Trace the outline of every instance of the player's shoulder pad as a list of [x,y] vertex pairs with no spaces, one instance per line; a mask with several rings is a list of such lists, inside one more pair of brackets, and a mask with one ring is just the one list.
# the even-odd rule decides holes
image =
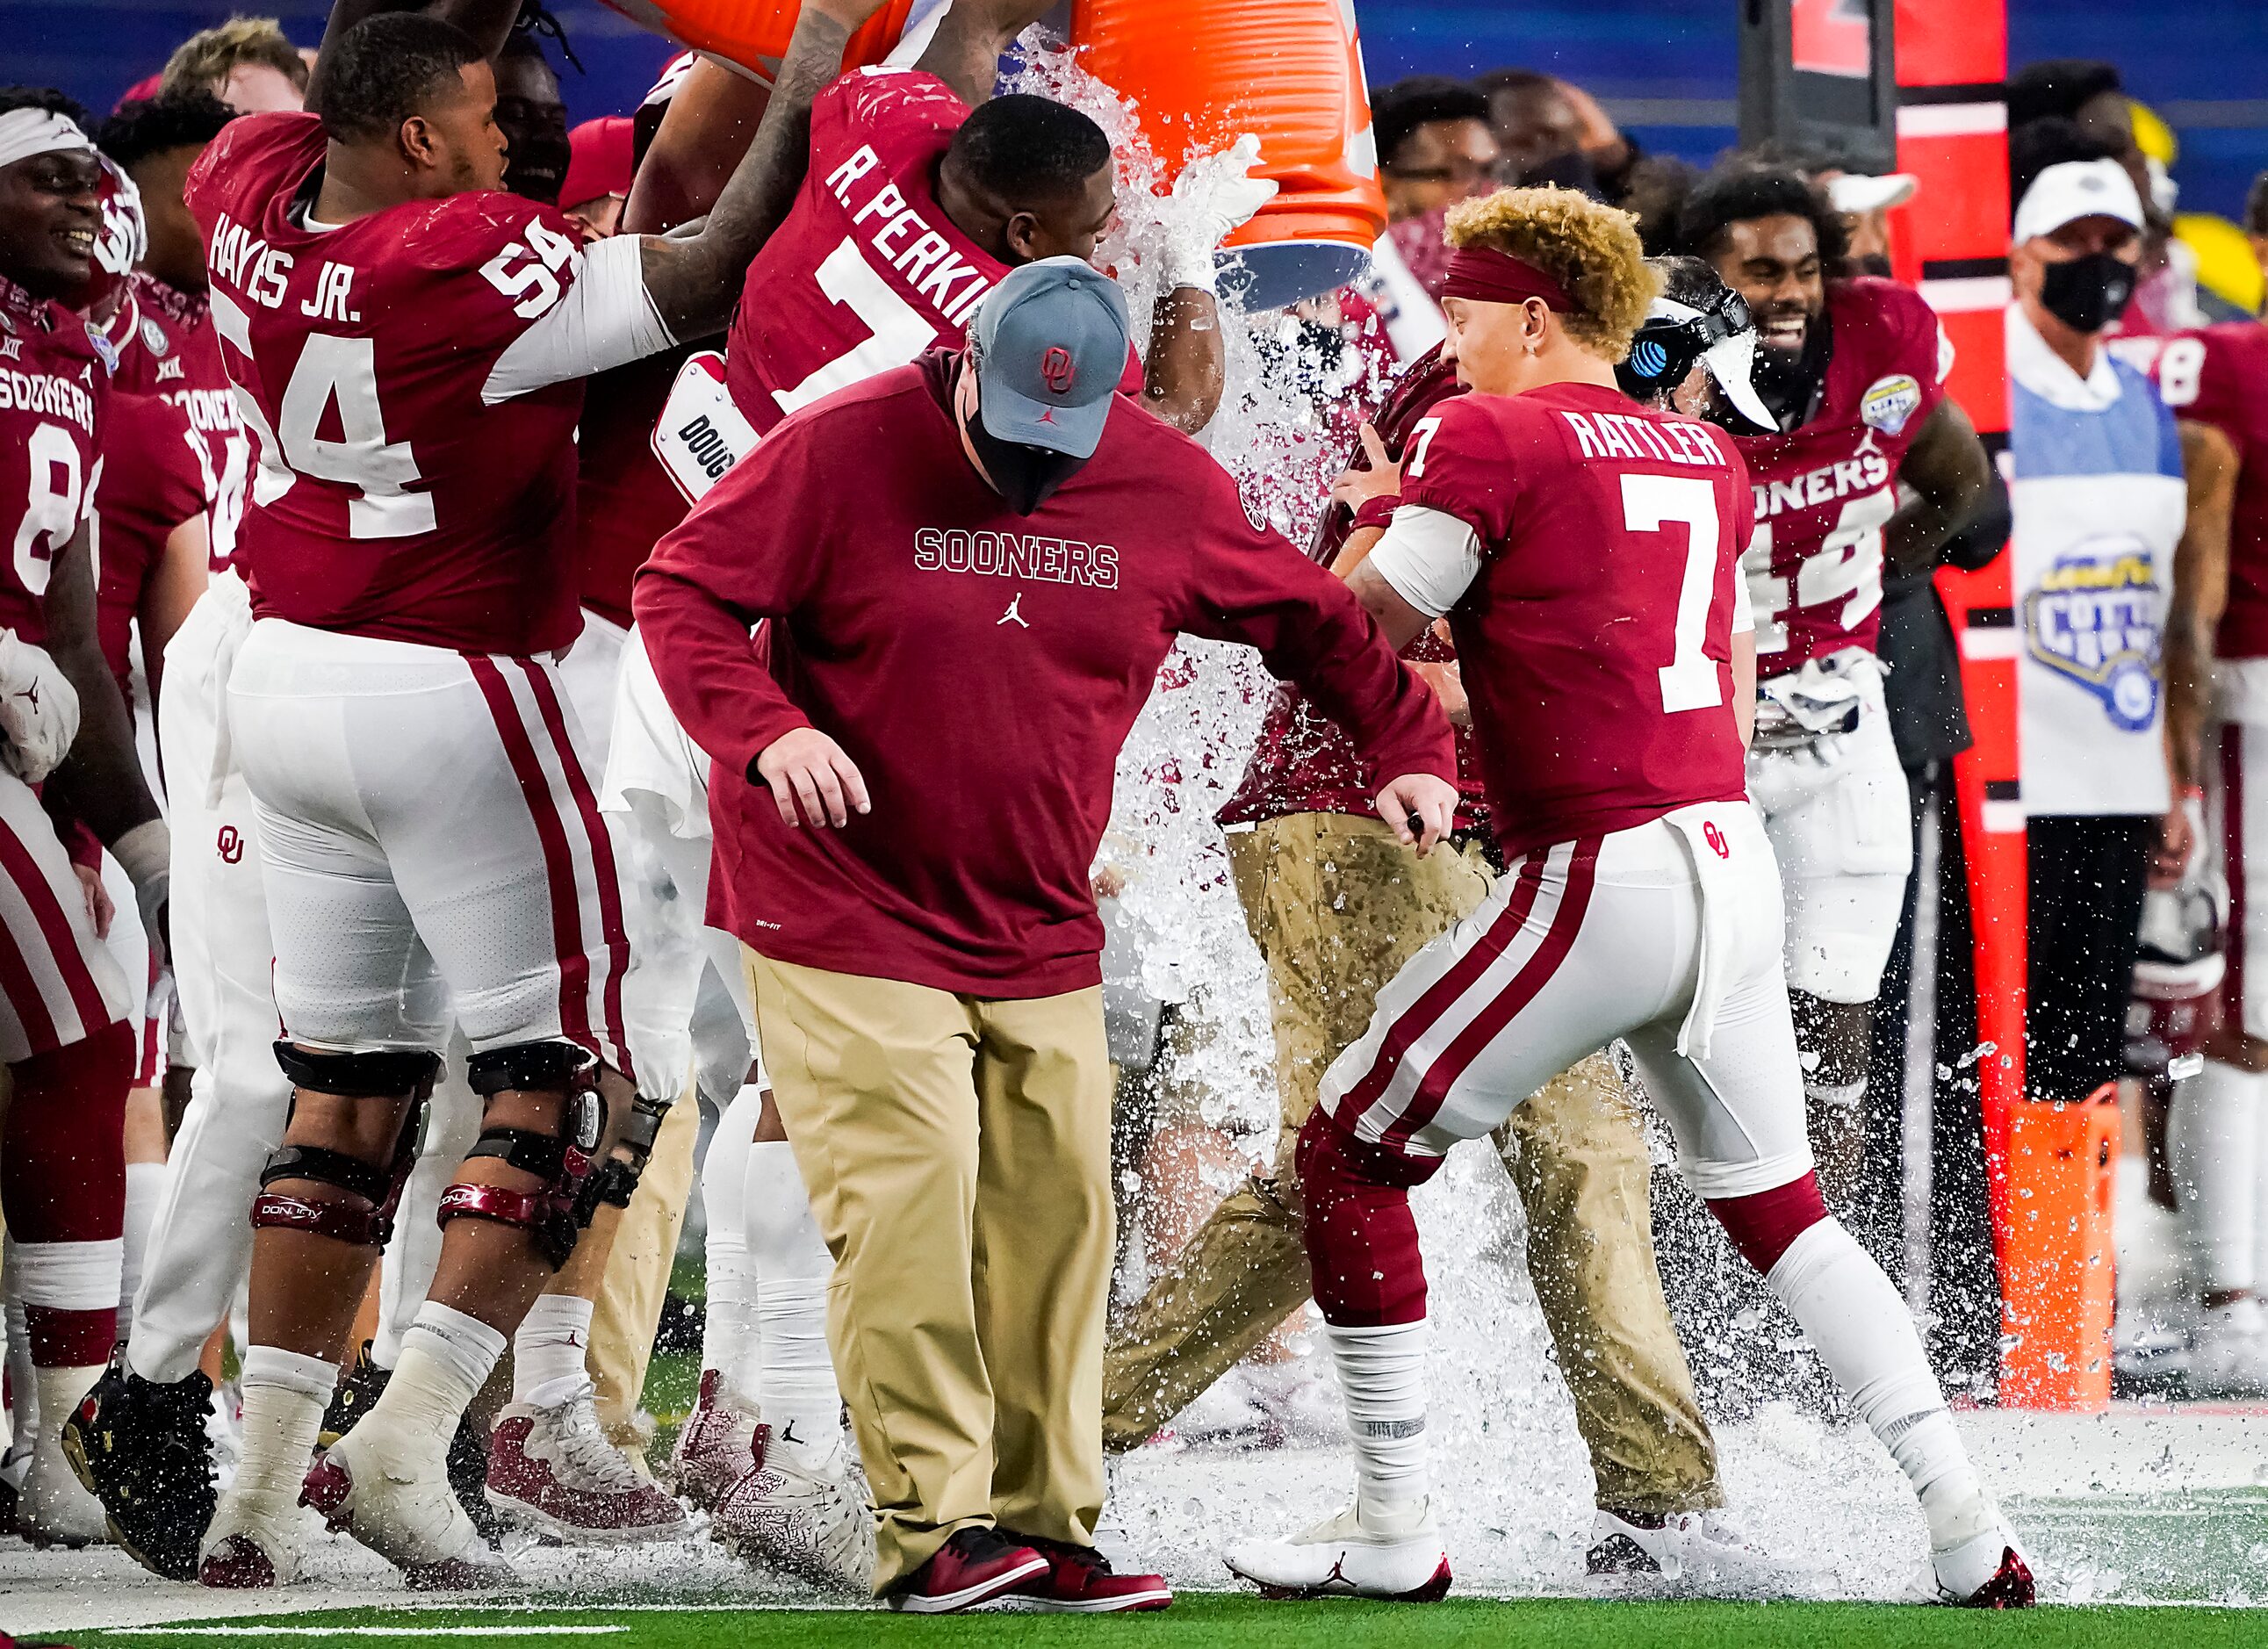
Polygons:
[[850,116],[865,121],[901,113],[956,124],[968,114],[968,106],[957,92],[934,74],[909,67],[869,66],[855,70],[840,77],[823,96],[839,96]]
[[273,111],[237,116],[227,123],[193,163],[185,182],[184,197],[193,211],[220,209],[222,202],[201,200],[217,190],[273,190],[294,167],[319,159],[327,145],[319,115],[303,111]]
[[469,191],[423,205],[406,216],[399,241],[404,255],[417,268],[444,272],[481,266],[515,244],[526,247],[532,224],[553,236],[563,238],[579,254],[582,243],[579,229],[555,208],[505,191]]
[[1937,381],[1940,326],[1936,312],[1917,291],[1895,281],[1874,276],[1860,276],[1838,283],[1842,301],[1837,336],[1839,348],[1847,336],[1879,360],[1903,365],[1933,383]]

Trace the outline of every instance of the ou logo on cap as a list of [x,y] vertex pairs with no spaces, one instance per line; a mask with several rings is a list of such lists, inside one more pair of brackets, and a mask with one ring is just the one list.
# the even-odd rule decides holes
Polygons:
[[1075,362],[1068,350],[1060,346],[1050,346],[1042,355],[1040,364],[1041,375],[1049,391],[1058,395],[1068,393],[1077,377]]

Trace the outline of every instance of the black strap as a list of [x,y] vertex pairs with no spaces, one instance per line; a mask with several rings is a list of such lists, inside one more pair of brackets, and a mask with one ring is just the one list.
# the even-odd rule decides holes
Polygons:
[[286,1039],[273,1044],[279,1067],[296,1087],[350,1098],[398,1099],[427,1089],[439,1073],[440,1057],[429,1051],[378,1051],[348,1052],[310,1050],[297,1046]]
[[285,1145],[274,1152],[261,1175],[260,1183],[263,1189],[282,1180],[299,1180],[330,1185],[360,1196],[375,1206],[388,1201],[394,1178],[389,1169],[377,1167],[340,1152],[320,1146]]
[[513,1168],[538,1177],[549,1188],[561,1177],[564,1161],[565,1143],[560,1137],[502,1126],[485,1129],[468,1154],[468,1159],[475,1157],[499,1159]]

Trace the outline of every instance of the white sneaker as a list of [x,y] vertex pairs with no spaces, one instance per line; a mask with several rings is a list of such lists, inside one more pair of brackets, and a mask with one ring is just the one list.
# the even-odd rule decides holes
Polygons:
[[2188,1372],[2187,1390],[2193,1395],[2228,1396],[2257,1395],[2268,1392],[2268,1326],[2257,1300],[2249,1297],[2200,1313]]
[[225,1492],[199,1546],[198,1585],[215,1589],[265,1589],[290,1584],[299,1576],[306,1520],[299,1503],[261,1504],[267,1497]]
[[1719,1510],[1669,1515],[1653,1528],[1602,1508],[1594,1518],[1587,1554],[1587,1573],[1595,1580],[1621,1576],[1654,1576],[1695,1588],[1748,1593],[1783,1589],[1791,1577],[1788,1567],[1750,1542],[1734,1520]]
[[870,1591],[876,1557],[873,1517],[862,1484],[854,1484],[840,1460],[833,1471],[814,1474],[775,1448],[764,1464],[746,1473],[715,1505],[711,1526],[711,1538],[742,1559],[862,1594]]
[[1974,1536],[1950,1548],[1931,1551],[1929,1584],[1938,1601],[1956,1606],[1998,1609],[2031,1608],[2036,1602],[2036,1585],[2029,1561],[2012,1528],[1988,1501],[1984,1509],[1990,1525]]
[[507,1520],[570,1542],[624,1543],[681,1536],[689,1528],[686,1510],[674,1498],[638,1471],[606,1434],[596,1416],[593,1388],[586,1381],[566,1402],[549,1407],[514,1403],[503,1410],[491,1434],[485,1490],[487,1502]]
[[1350,1595],[1414,1602],[1437,1601],[1447,1594],[1452,1581],[1450,1564],[1429,1500],[1375,1527],[1366,1526],[1353,1505],[1286,1540],[1240,1542],[1223,1555],[1230,1572],[1258,1586],[1263,1596],[1278,1598]]
[[450,1485],[443,1462],[413,1454],[367,1419],[334,1443],[306,1476],[300,1502],[320,1513],[333,1530],[345,1532],[402,1570],[407,1584],[416,1589],[471,1589],[512,1584],[514,1577],[475,1528]]
[[107,1542],[106,1513],[99,1501],[83,1486],[65,1458],[60,1445],[61,1422],[66,1416],[44,1417],[20,1486],[17,1506],[17,1533],[35,1547],[55,1546],[74,1548]]

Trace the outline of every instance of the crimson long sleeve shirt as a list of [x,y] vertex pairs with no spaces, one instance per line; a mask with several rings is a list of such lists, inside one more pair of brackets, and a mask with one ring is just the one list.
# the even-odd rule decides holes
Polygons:
[[[1138,406],[1116,397],[1098,453],[1032,517],[1015,515],[969,466],[948,407],[959,357],[941,351],[831,396],[782,423],[659,543],[635,584],[634,612],[664,692],[691,737],[716,760],[711,806],[717,849],[708,919],[772,960],[992,998],[1042,997],[1097,985],[1103,934],[1086,879],[1110,807],[1116,755],[1177,633],[1246,643],[1350,728],[1381,776],[1456,774],[1448,725],[1427,688],[1404,667],[1346,587],[1278,536],[1248,524],[1233,481],[1201,448]],[[782,734],[808,725],[835,739],[865,776],[873,806],[842,829],[787,826],[753,767],[758,755]],[[768,619],[762,652],[750,630]]]

